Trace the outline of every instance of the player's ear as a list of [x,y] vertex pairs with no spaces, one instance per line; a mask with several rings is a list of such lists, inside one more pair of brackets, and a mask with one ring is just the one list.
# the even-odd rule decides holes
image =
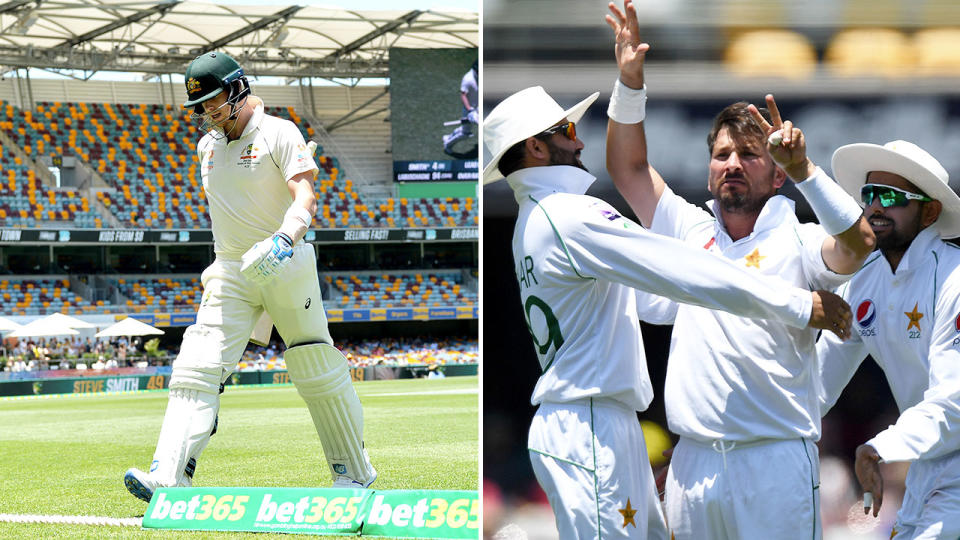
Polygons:
[[550,153],[548,146],[545,141],[542,140],[535,137],[529,137],[524,141],[524,145],[527,159],[538,164],[538,165],[549,161]]
[[775,189],[780,189],[784,184],[787,178],[786,172],[781,167],[775,165],[775,170],[773,184]]
[[942,210],[942,202],[936,200],[922,202],[923,206],[921,208],[921,223],[923,227],[929,226],[937,220]]

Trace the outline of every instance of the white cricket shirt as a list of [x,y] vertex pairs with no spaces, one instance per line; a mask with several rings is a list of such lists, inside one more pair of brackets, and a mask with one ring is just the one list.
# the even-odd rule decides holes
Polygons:
[[[779,322],[756,320],[695,306],[680,305],[673,330],[665,386],[665,402],[669,428],[679,435],[706,442],[718,439],[742,442],[767,438],[819,438],[820,422],[815,344],[817,329],[790,327]],[[800,224],[795,216],[793,200],[777,195],[767,201],[750,235],[734,242],[719,220],[704,210],[686,201],[666,188],[658,203],[651,228],[654,232],[676,238],[700,250],[731,261],[751,274],[767,276],[781,283],[809,290],[833,289],[850,277],[834,273],[826,267],[821,254],[826,232],[817,224]],[[720,216],[716,201],[709,201],[709,205],[715,215]]]
[[878,250],[872,254],[842,292],[854,314],[853,336],[845,343],[826,333],[817,344],[822,364],[824,414],[833,405],[861,362],[869,353],[883,370],[901,413],[896,423],[869,441],[886,462],[935,458],[960,449],[960,270],[960,249],[943,241],[931,226],[920,232],[908,248],[894,273],[885,257]]
[[239,139],[228,142],[225,137],[215,138],[210,132],[203,137],[197,147],[203,186],[209,207],[216,256],[229,260],[238,260],[253,244],[270,236],[279,229],[285,214],[293,201],[286,182],[300,173],[317,169],[298,127],[290,121],[265,114],[261,104],[255,110]]
[[[810,293],[772,281],[753,279],[748,272],[699,250],[690,250],[675,240],[652,234],[619,214],[610,204],[583,194],[596,178],[583,170],[569,166],[523,168],[506,177],[520,206],[513,241],[514,260],[525,316],[543,372],[533,392],[532,403],[571,401],[588,397],[613,398],[638,411],[646,409],[653,395],[638,320],[647,308],[637,305],[637,289],[658,294],[670,299],[730,309],[749,316],[775,318],[798,328],[807,325],[812,304]],[[650,305],[654,319],[664,317],[662,302]]]
[[472,107],[476,108],[478,103],[478,83],[476,73],[472,68],[462,77],[460,89],[462,93],[466,93],[468,102],[470,103]]

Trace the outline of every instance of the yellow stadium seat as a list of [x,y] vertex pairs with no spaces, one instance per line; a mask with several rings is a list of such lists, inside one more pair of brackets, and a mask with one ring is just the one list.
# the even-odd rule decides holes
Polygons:
[[916,73],[920,75],[933,76],[960,76],[960,27],[941,27],[939,28],[927,28],[917,31],[913,37],[916,62]]
[[785,30],[757,30],[742,33],[733,38],[727,46],[724,55],[724,62],[727,69],[737,76],[746,77],[779,77],[791,79],[803,79],[812,75],[817,67],[816,52],[812,43],[804,36],[796,32]]
[[898,30],[882,28],[860,28],[841,31],[830,42],[826,50],[824,61],[829,71],[834,75],[843,77],[858,76],[875,76],[893,78],[905,77],[913,73],[914,46],[907,36]]

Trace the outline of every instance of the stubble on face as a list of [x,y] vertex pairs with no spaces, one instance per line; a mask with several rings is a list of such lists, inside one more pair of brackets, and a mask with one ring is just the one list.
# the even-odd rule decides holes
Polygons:
[[550,153],[549,165],[567,165],[576,167],[588,172],[588,170],[579,158],[580,154],[580,150],[568,150],[557,145],[551,138],[545,141]]
[[[717,138],[711,158],[711,168],[719,167],[719,171],[713,172],[714,179],[711,183],[711,191],[724,213],[749,215],[759,213],[767,202],[776,192],[774,185],[776,170],[776,165],[767,155],[762,145],[753,141],[736,141],[732,140],[728,129],[724,128]],[[725,163],[735,151],[740,166],[730,171]]]
[[[911,200],[907,206],[884,208],[875,203],[866,209],[865,215],[876,237],[877,243],[877,248],[883,252],[904,253],[912,241],[923,228],[922,219],[922,203]],[[875,171],[868,174],[867,182],[883,185],[888,185],[914,193],[921,192],[918,188],[901,176],[890,173]]]

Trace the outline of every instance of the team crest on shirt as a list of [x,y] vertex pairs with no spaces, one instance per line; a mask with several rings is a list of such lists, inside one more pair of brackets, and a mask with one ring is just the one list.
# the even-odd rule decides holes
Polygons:
[[855,312],[855,320],[860,328],[859,332],[862,337],[871,336],[876,336],[876,330],[872,327],[877,315],[875,303],[871,299],[867,299],[860,303]]
[[746,264],[747,267],[754,267],[760,270],[760,261],[767,257],[760,255],[759,248],[755,248],[749,255],[745,256]]
[[924,314],[918,311],[918,301],[912,311],[904,312],[908,319],[908,324],[906,330],[907,330],[909,339],[919,339],[921,335],[921,328],[919,322],[924,316]]
[[246,168],[250,168],[252,165],[259,164],[260,160],[257,159],[260,149],[252,143],[244,148],[241,152],[237,166]]

